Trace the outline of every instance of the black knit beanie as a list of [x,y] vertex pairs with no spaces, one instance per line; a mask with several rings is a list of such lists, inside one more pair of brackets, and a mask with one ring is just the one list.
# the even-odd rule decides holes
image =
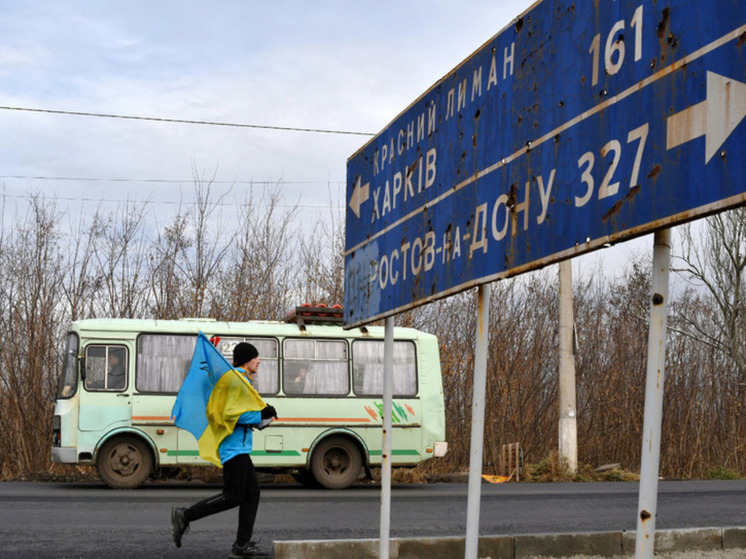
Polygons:
[[258,351],[252,344],[245,342],[241,342],[236,345],[233,351],[233,366],[241,366],[258,356]]

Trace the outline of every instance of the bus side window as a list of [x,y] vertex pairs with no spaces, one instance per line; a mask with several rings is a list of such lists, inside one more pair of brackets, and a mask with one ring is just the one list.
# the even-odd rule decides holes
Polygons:
[[[379,396],[383,394],[384,354],[384,342],[376,340],[354,340],[353,345],[353,366],[356,373],[354,377],[354,390],[357,395],[366,396]],[[417,392],[417,377],[415,347],[411,342],[403,341],[394,341],[393,364],[394,396],[402,397],[409,396],[415,396]]]
[[109,352],[107,358],[107,389],[118,390],[124,389],[126,385],[126,351],[122,348],[109,348]]
[[274,395],[278,393],[280,381],[279,376],[279,364],[278,341],[274,338],[234,337],[220,336],[219,344],[216,346],[229,363],[231,363],[233,350],[238,343],[243,342],[248,342],[255,346],[259,354],[261,364],[258,373],[253,380],[254,388],[262,395]]
[[[284,389],[286,394],[320,395],[329,396],[336,395],[343,396],[349,394],[349,380],[347,350],[347,343],[343,340],[303,339],[285,339],[284,344],[285,353],[284,366]],[[302,375],[302,390],[300,385]]]
[[121,390],[125,388],[127,383],[127,355],[126,348],[120,346],[98,345],[91,345],[86,348],[85,366],[86,370],[85,388],[89,390]]
[[286,394],[293,395],[303,394],[305,386],[309,366],[307,362],[303,361],[296,361],[286,360],[283,375],[283,386]]
[[141,393],[177,393],[187,375],[196,344],[197,335],[163,333],[161,334],[139,334],[137,344],[136,373],[135,389]]

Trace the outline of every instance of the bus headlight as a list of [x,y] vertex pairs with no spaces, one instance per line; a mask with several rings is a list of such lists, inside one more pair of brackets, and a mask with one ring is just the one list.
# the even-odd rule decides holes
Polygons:
[[443,457],[446,455],[448,447],[448,442],[434,442],[434,457]]

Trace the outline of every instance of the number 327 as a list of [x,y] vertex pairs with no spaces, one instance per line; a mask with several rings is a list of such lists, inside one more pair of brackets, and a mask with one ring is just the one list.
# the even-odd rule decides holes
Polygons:
[[[614,182],[614,176],[622,155],[622,145],[619,140],[613,139],[603,146],[600,151],[601,158],[605,159],[607,155],[611,155],[611,161],[598,190],[598,199],[600,200],[617,194],[619,187],[619,181]],[[582,170],[581,180],[586,186],[585,193],[581,196],[575,196],[575,207],[582,207],[590,200],[595,190],[595,184],[593,176],[593,169],[595,162],[595,153],[590,151],[583,154],[578,161],[578,168]],[[628,145],[636,141],[638,142],[629,185],[630,189],[637,185],[642,157],[649,129],[648,122],[628,133],[626,141]]]

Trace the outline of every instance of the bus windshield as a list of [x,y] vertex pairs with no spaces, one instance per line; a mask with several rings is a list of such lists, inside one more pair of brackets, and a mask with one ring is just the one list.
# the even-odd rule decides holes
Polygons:
[[76,392],[77,387],[78,355],[79,340],[76,333],[69,333],[67,338],[63,361],[62,373],[59,380],[58,386],[57,397],[62,399],[72,397]]

